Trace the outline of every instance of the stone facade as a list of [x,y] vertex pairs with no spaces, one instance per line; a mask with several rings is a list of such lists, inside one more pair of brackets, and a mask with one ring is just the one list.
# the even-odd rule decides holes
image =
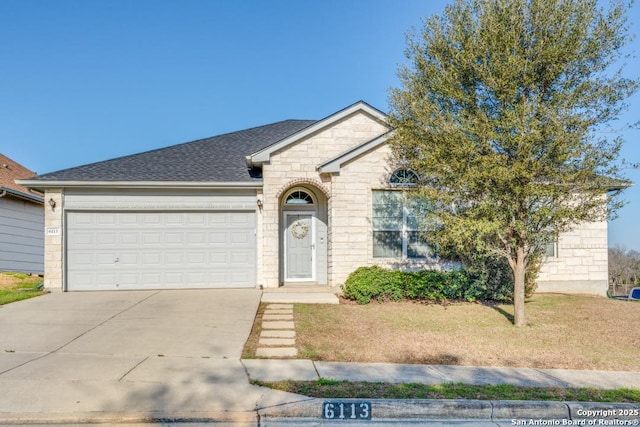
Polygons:
[[[307,188],[322,199],[326,199],[326,208],[320,204],[317,215],[329,224],[327,273],[329,278],[329,285],[336,285],[336,268],[341,272],[338,277],[342,278],[344,267],[335,265],[344,247],[336,230],[345,233],[345,227],[339,225],[341,221],[351,221],[361,226],[367,222],[363,212],[342,211],[346,204],[344,200],[354,195],[350,205],[358,205],[363,209],[363,202],[370,192],[358,193],[354,190],[350,190],[345,194],[338,194],[345,191],[345,184],[339,183],[336,191],[334,187],[335,177],[318,173],[316,168],[320,164],[376,137],[389,131],[387,126],[369,115],[361,112],[347,117],[284,149],[271,155],[270,161],[263,165],[263,202],[261,239],[260,243],[262,256],[259,284],[265,287],[277,287],[285,280],[282,276],[281,262],[283,250],[280,237],[282,233],[282,197],[288,189],[296,187]],[[349,232],[346,238],[351,240],[349,248],[361,254],[361,256],[350,256],[339,262],[354,266],[366,251],[366,236],[355,232]],[[371,189],[370,178],[376,171],[368,171],[366,178]],[[378,170],[385,165],[378,163]],[[338,209],[342,212],[336,215]]]
[[[64,213],[64,193],[62,189],[56,188],[51,188],[46,190],[45,197],[45,230],[52,228],[60,231],[57,234],[45,235],[44,266],[44,285],[47,290],[59,293],[62,289],[64,266],[64,252],[63,248],[64,234],[63,211]],[[49,203],[52,198],[56,206],[52,208]]]
[[608,287],[608,258],[607,221],[581,224],[572,231],[561,235],[557,244],[555,256],[545,258],[539,274],[537,292],[585,293],[587,294],[606,295]]

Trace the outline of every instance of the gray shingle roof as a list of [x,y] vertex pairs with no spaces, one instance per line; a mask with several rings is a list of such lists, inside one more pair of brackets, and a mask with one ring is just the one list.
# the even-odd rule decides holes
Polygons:
[[247,170],[245,156],[256,152],[298,132],[316,122],[312,120],[286,120],[280,122],[203,139],[132,155],[63,170],[40,175],[30,179],[36,181],[165,181],[190,182],[249,182],[259,180]]

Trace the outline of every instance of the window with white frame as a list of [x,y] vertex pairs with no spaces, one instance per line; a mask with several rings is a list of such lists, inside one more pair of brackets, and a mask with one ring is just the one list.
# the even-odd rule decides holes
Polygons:
[[421,216],[424,212],[425,205],[414,199],[408,198],[405,191],[373,190],[372,195],[373,253],[373,257],[406,259],[425,258],[429,256],[430,251],[419,226]]

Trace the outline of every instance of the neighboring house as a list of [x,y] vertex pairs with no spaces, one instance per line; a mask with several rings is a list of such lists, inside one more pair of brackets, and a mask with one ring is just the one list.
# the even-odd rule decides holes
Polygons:
[[[21,183],[46,192],[46,229],[59,230],[61,234],[47,236],[45,286],[52,290],[86,290],[301,286],[308,285],[340,285],[357,267],[376,264],[396,268],[439,267],[420,238],[412,207],[405,201],[403,183],[413,172],[395,168],[387,141],[391,133],[384,113],[361,101],[318,121],[289,120],[39,176]],[[538,289],[605,294],[607,287],[607,223],[589,224],[560,239],[554,255],[546,259]]]
[[32,177],[36,174],[0,153],[0,271],[7,271],[44,274],[44,219],[43,198],[41,194],[16,183],[16,180]]

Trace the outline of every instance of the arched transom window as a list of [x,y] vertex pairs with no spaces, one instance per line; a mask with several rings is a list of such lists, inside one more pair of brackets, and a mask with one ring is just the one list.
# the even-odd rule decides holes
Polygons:
[[307,192],[300,190],[296,190],[289,194],[286,199],[285,202],[286,205],[313,205],[314,203],[313,199]]
[[408,169],[397,169],[391,176],[389,182],[395,185],[417,185],[419,181],[419,177],[418,177],[417,173],[412,170]]

